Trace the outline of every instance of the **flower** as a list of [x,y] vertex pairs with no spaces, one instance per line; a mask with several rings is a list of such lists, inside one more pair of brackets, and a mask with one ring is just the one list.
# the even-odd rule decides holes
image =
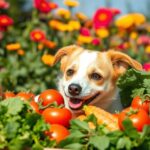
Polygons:
[[15,51],[21,48],[21,47],[20,43],[10,43],[12,44],[7,44],[6,47],[7,50],[10,51]]
[[44,64],[51,66],[52,65],[54,60],[54,56],[49,54],[44,54],[41,59]]
[[132,17],[134,21],[134,24],[137,26],[143,24],[146,20],[146,19],[144,15],[139,13],[133,13],[129,15],[133,16]]
[[83,26],[80,30],[80,34],[84,36],[90,36],[90,30],[88,28],[84,27]]
[[106,8],[99,8],[94,15],[93,20],[93,24],[95,29],[99,29],[101,27],[108,27],[112,21],[113,19],[113,14],[111,10]]
[[101,38],[107,38],[109,36],[109,32],[107,28],[101,28],[97,30],[96,29],[96,34]]
[[146,71],[150,71],[150,63],[147,63],[143,64],[143,69]]
[[47,47],[52,49],[56,47],[56,43],[52,41],[46,39],[45,38],[42,42],[43,45]]
[[5,9],[9,8],[9,3],[4,0],[0,0],[0,9]]
[[59,25],[60,27],[61,22],[57,20],[50,20],[48,23],[50,27],[52,27],[54,29],[58,29]]
[[138,37],[138,33],[136,32],[131,32],[130,37],[132,39],[136,39]]
[[118,9],[114,8],[109,8],[111,12],[112,12],[114,16],[120,14],[122,12]]
[[78,39],[77,39],[80,44],[82,44],[87,43],[85,44],[91,43],[93,38],[90,36],[84,36],[80,34],[78,37]]
[[146,35],[142,35],[138,37],[140,38],[137,39],[137,44],[142,45],[149,45],[150,43],[150,36]]
[[51,9],[55,9],[59,7],[58,6],[56,3],[52,2],[50,2],[49,5]]
[[42,30],[37,29],[33,30],[30,34],[30,38],[32,41],[39,42],[45,39],[46,39],[46,35],[45,34]]
[[79,30],[81,26],[79,21],[71,20],[68,22],[68,25],[72,27],[74,31],[75,30]]
[[63,8],[59,8],[58,10],[57,8],[56,14],[61,17],[67,19],[69,19],[71,16],[71,14],[69,10]]
[[17,51],[18,55],[23,56],[25,53],[26,52],[22,49],[20,49]]
[[101,42],[99,38],[95,38],[92,40],[92,44],[96,46],[99,45],[100,45]]
[[126,29],[132,26],[134,22],[134,21],[131,15],[125,15],[123,16],[122,16],[116,20],[115,25],[120,28],[125,28]]
[[75,7],[79,5],[79,2],[75,0],[64,0],[64,4],[69,7]]
[[13,19],[6,15],[0,15],[0,27],[5,27],[9,26],[13,24]]
[[147,47],[146,45],[145,52],[145,53],[150,54],[150,45],[148,45]]
[[84,21],[88,19],[88,17],[84,14],[80,12],[77,12],[75,15],[79,20]]
[[38,10],[43,13],[48,13],[52,10],[51,9],[49,2],[45,0],[34,0],[34,7]]

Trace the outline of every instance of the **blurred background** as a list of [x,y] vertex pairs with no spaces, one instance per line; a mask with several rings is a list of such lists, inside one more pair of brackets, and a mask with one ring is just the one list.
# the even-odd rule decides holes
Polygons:
[[3,88],[3,90],[12,90],[16,92],[24,90],[27,91],[32,91],[35,93],[39,93],[48,88],[56,88],[59,77],[59,63],[52,67],[55,52],[57,52],[59,48],[73,44],[79,45],[92,50],[105,51],[112,49],[126,53],[141,63],[145,71],[150,71],[150,12],[149,8],[150,4],[150,0],[71,0],[0,0],[0,84]]

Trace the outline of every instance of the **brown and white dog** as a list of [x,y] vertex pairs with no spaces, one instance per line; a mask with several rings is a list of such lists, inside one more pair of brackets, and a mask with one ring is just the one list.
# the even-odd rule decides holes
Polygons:
[[65,101],[65,106],[70,109],[71,109],[73,113],[77,115],[81,113],[83,105],[87,105],[89,104],[97,106],[102,108],[110,112],[114,112],[116,110],[121,110],[122,106],[118,96],[118,90],[116,84],[117,79],[121,75],[126,71],[129,66],[134,68],[138,70],[142,70],[142,65],[127,55],[121,52],[110,50],[105,52],[101,52],[89,50],[83,48],[75,45],[71,45],[60,49],[55,55],[54,64],[61,60],[61,65],[60,67],[63,74],[59,82],[59,90],[64,97]]

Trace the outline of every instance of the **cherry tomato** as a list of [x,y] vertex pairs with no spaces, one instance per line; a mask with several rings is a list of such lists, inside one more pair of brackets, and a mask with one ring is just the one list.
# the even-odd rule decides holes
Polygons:
[[147,101],[142,102],[142,99],[138,96],[136,96],[132,101],[131,106],[136,108],[140,108],[144,109],[147,113],[149,113],[150,105],[150,101],[146,100]]
[[14,92],[10,91],[6,91],[5,93],[4,91],[3,98],[5,99],[15,97],[15,96]]
[[57,144],[58,143],[62,140],[63,140],[70,134],[69,130],[65,127],[61,125],[57,124],[52,124],[50,127],[49,131],[45,131],[47,132],[45,134],[50,137],[48,138],[51,140],[56,140]]
[[144,125],[149,124],[149,121],[150,119],[146,111],[142,109],[138,109],[130,107],[129,107],[125,109],[121,112],[120,113],[118,117],[118,121],[120,129],[124,130],[123,123],[122,125],[123,119],[124,121],[127,117],[128,118],[132,121],[133,125],[138,131],[142,131],[142,130],[144,126]]
[[25,92],[20,92],[15,96],[20,97],[21,100],[33,100],[35,96],[33,93]]
[[52,124],[58,124],[62,125],[66,127],[69,127],[69,123],[72,117],[72,114],[70,110],[66,108],[48,108],[44,110],[42,114],[46,122]]
[[38,103],[36,103],[33,99],[30,103],[30,105],[35,112],[39,114],[42,114],[43,110],[39,109],[39,107]]
[[61,94],[57,91],[53,89],[49,89],[44,91],[39,95],[38,100],[39,102],[42,101],[42,105],[45,106],[46,106],[55,102],[59,105],[64,104],[64,100]]

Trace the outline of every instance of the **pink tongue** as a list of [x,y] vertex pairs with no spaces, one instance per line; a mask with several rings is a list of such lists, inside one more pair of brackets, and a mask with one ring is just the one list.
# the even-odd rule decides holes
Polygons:
[[80,102],[76,104],[71,102],[70,100],[69,102],[69,106],[74,109],[76,109],[82,106],[82,105],[83,104],[81,100]]

